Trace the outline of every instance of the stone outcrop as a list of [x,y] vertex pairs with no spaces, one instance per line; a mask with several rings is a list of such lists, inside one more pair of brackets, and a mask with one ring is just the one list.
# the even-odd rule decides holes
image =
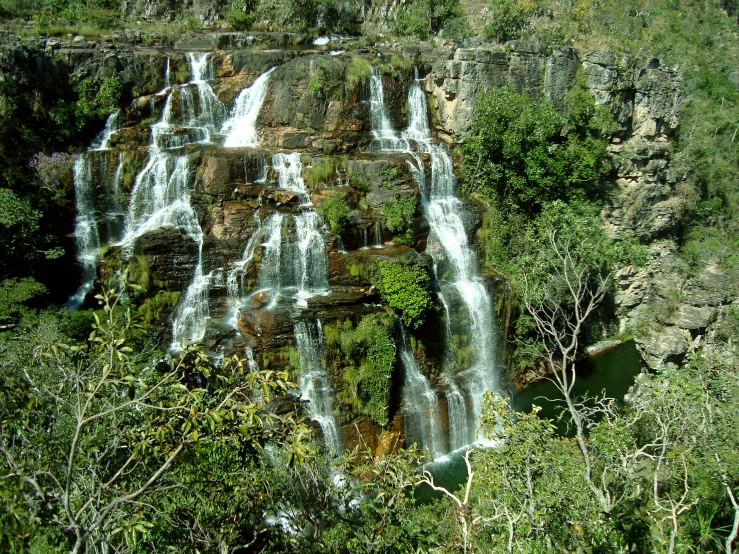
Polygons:
[[[681,359],[697,337],[721,322],[733,292],[725,274],[714,268],[687,279],[674,253],[674,237],[681,223],[685,203],[676,192],[683,177],[671,166],[671,140],[678,127],[681,106],[680,81],[674,69],[661,67],[656,60],[621,59],[611,52],[579,52],[570,48],[543,48],[516,41],[502,46],[457,49],[385,43],[355,49],[350,39],[331,46],[349,50],[335,57],[309,43],[307,36],[287,33],[183,33],[178,36],[155,36],[123,31],[108,41],[33,39],[16,48],[0,47],[0,75],[33,83],[58,81],[68,87],[77,78],[101,79],[117,74],[122,82],[126,105],[119,116],[122,126],[109,143],[132,167],[143,167],[151,138],[148,124],[163,113],[165,68],[169,62],[171,84],[189,80],[187,49],[213,50],[214,92],[228,109],[240,91],[268,69],[276,66],[257,124],[261,147],[221,149],[216,135],[213,144],[186,147],[196,176],[191,200],[204,234],[202,256],[207,271],[215,271],[210,292],[211,324],[204,340],[208,346],[232,352],[250,348],[261,365],[270,368],[294,368],[293,313],[287,308],[267,309],[269,299],[259,292],[259,269],[265,246],[259,244],[241,279],[249,301],[237,314],[239,333],[215,323],[229,312],[226,273],[237,263],[258,226],[273,214],[296,215],[305,199],[294,191],[279,189],[271,161],[273,153],[298,150],[311,200],[319,211],[328,199],[339,193],[348,209],[340,232],[327,236],[330,295],[313,297],[301,313],[306,319],[330,322],[349,321],[386,310],[371,279],[380,260],[391,260],[429,269],[431,261],[425,253],[428,227],[419,204],[408,225],[411,239],[401,240],[390,231],[383,205],[420,199],[420,191],[407,166],[411,159],[406,153],[365,153],[371,141],[367,88],[348,77],[355,58],[380,68],[390,117],[397,129],[406,126],[405,102],[415,66],[424,80],[436,133],[445,140],[464,140],[472,124],[477,94],[506,83],[536,99],[544,97],[560,110],[577,71],[581,71],[598,104],[609,108],[619,129],[610,148],[614,167],[614,186],[602,214],[613,237],[632,235],[652,246],[652,261],[644,268],[625,267],[618,272],[616,300],[624,331],[639,324],[645,311],[659,314],[661,328],[637,333],[638,346],[650,366]],[[175,228],[163,227],[139,237],[134,249],[155,285],[151,290],[186,291],[198,256],[198,245]],[[363,439],[383,449],[403,435],[400,423],[382,430],[365,421],[359,425]],[[441,356],[434,344],[440,338],[430,335],[417,338],[426,342],[417,362],[425,375],[437,380]],[[364,17],[384,19],[403,2],[368,3]],[[143,13],[151,7],[174,9],[181,4],[130,0],[124,8]],[[321,164],[331,163],[335,174],[312,181],[310,172]],[[465,220],[466,230],[473,237],[480,218],[472,205]],[[197,1],[203,21],[211,20],[216,1]],[[503,301],[497,309],[504,334],[511,306]],[[121,200],[125,205],[133,177],[123,175]],[[506,287],[490,282],[495,298],[507,298]],[[358,439],[353,425],[341,430],[349,443]],[[397,67],[390,64],[393,54],[404,60]],[[98,202],[107,207],[111,201],[99,193]],[[441,310],[429,316],[439,324]]]

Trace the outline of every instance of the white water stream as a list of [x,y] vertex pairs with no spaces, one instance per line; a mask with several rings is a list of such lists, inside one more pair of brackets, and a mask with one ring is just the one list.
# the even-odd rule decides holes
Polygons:
[[224,124],[220,132],[226,136],[224,142],[224,147],[252,147],[258,145],[259,139],[256,129],[256,122],[267,92],[269,77],[274,67],[260,76],[252,85],[241,92],[237,99],[230,118]]
[[298,383],[303,398],[308,401],[308,408],[312,417],[319,425],[323,433],[325,443],[330,452],[334,454],[341,454],[342,447],[333,412],[333,400],[334,392],[331,386],[326,364],[326,350],[324,337],[320,321],[315,322],[305,321],[297,321],[294,326],[294,333],[298,354],[299,364]]
[[[495,362],[496,350],[491,298],[478,272],[475,252],[469,244],[463,220],[464,206],[457,196],[457,185],[451,158],[445,146],[433,142],[428,122],[428,109],[425,95],[417,79],[410,85],[408,100],[408,127],[401,134],[392,128],[384,105],[381,80],[376,73],[370,75],[371,110],[374,139],[372,149],[408,152],[414,156],[416,162],[409,164],[421,191],[424,210],[431,230],[427,243],[427,251],[432,255],[434,271],[448,319],[446,346],[448,354],[443,379],[448,409],[449,449],[453,450],[475,442],[482,400],[485,392],[499,389],[497,369]],[[468,316],[469,327],[466,331],[471,360],[468,368],[457,367],[452,352],[451,329],[459,326],[455,319],[456,313],[448,308],[451,302],[462,303]],[[431,174],[427,180],[419,152],[428,154],[431,159]],[[433,440],[422,447],[438,452]],[[418,432],[421,436],[430,422],[423,422]],[[410,413],[418,413],[422,409],[418,408]]]
[[328,259],[326,245],[327,230],[324,222],[313,206],[302,176],[302,166],[299,153],[284,154],[277,153],[273,156],[272,167],[278,177],[278,187],[298,193],[301,204],[299,214],[275,214],[272,219],[280,224],[272,227],[269,233],[264,233],[265,239],[260,270],[260,288],[271,290],[272,306],[282,297],[291,295],[297,307],[307,307],[307,299],[315,295],[327,293],[328,287]]

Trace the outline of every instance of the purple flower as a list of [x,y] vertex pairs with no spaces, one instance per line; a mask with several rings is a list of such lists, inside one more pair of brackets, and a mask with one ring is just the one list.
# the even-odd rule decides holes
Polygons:
[[33,156],[29,166],[36,171],[40,182],[41,188],[51,189],[55,189],[59,188],[60,182],[64,175],[68,173],[79,155],[62,152],[55,152],[50,155],[40,152]]

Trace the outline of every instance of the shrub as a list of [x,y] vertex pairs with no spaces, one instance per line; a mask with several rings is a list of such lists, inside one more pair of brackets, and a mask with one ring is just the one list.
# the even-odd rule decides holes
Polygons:
[[104,118],[118,109],[122,92],[122,87],[118,74],[104,79],[100,83],[90,78],[82,79],[75,88],[78,98],[75,104],[75,114],[79,130],[83,128],[88,122]]
[[599,182],[609,171],[606,135],[613,130],[613,126],[601,111],[595,109],[594,100],[586,90],[584,80],[579,80],[576,86],[566,99],[567,118],[557,113],[549,102],[537,102],[517,93],[509,86],[479,95],[477,106],[477,116],[473,125],[473,134],[462,149],[467,189],[478,193],[490,203],[502,202],[534,215],[547,202],[581,197],[587,193],[594,193]]
[[371,71],[371,67],[368,61],[358,56],[352,57],[351,65],[346,69],[345,78],[345,89],[348,93],[354,91],[358,85],[368,80]]
[[341,192],[336,192],[328,197],[319,207],[319,211],[328,223],[332,233],[340,234],[343,230],[347,216],[350,210],[347,202],[345,193]]
[[327,324],[325,331],[327,344],[332,351],[340,351],[342,355],[341,370],[349,392],[344,399],[352,404],[356,412],[366,416],[379,425],[387,425],[392,374],[395,363],[396,346],[392,335],[393,329],[393,320],[385,314],[372,314],[364,316],[355,328],[349,319],[335,327]]
[[245,31],[250,29],[254,23],[254,16],[243,11],[234,9],[227,12],[226,16],[226,20],[231,27],[236,31]]
[[398,13],[396,20],[396,33],[403,36],[415,36],[423,40],[427,39],[431,35],[444,31],[443,35],[456,39],[461,38],[466,33],[467,26],[461,9],[458,0],[412,0],[405,5],[403,10]]
[[54,198],[61,198],[65,193],[68,185],[72,183],[71,173],[74,163],[78,156],[62,152],[55,152],[50,155],[39,152],[33,156],[29,166],[36,172],[40,188],[51,192]]
[[494,40],[498,42],[503,42],[520,37],[522,30],[527,22],[535,13],[537,9],[537,2],[534,0],[494,0],[488,5],[489,15],[489,20],[484,30],[486,37],[490,40]]
[[387,200],[382,204],[381,209],[383,214],[386,219],[386,226],[392,233],[399,233],[407,229],[413,221],[417,205],[417,197],[404,197],[397,200]]
[[425,269],[388,261],[381,261],[378,265],[378,271],[375,281],[382,297],[392,308],[400,311],[400,317],[404,324],[413,329],[417,328],[423,323],[426,310],[431,306],[431,299],[429,286],[430,280],[429,276]]
[[314,189],[321,185],[329,185],[335,181],[336,177],[336,160],[330,156],[325,158],[314,160],[311,166],[305,169],[304,179],[306,184],[309,188]]

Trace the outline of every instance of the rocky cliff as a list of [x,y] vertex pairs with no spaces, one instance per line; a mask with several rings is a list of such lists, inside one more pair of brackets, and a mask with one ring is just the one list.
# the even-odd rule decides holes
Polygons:
[[[558,109],[577,72],[581,69],[598,104],[608,107],[619,127],[610,148],[616,172],[603,217],[614,238],[628,233],[651,245],[652,261],[644,268],[624,268],[619,272],[616,304],[622,332],[634,328],[645,360],[652,366],[681,357],[694,339],[722,315],[734,295],[725,275],[711,267],[694,277],[684,278],[674,253],[684,202],[679,193],[682,176],[673,168],[671,141],[678,127],[682,101],[680,80],[675,69],[661,67],[659,61],[621,58],[610,52],[542,48],[516,42],[497,47],[441,48],[387,42],[368,47],[346,38],[318,48],[305,36],[285,33],[188,33],[176,37],[122,33],[109,41],[35,39],[0,50],[0,68],[4,77],[33,82],[119,76],[126,101],[118,117],[120,126],[109,138],[110,149],[88,152],[98,213],[118,214],[107,219],[107,231],[99,225],[102,240],[120,233],[125,222],[120,207],[127,205],[150,155],[155,122],[163,119],[165,110],[190,110],[184,87],[175,91],[171,87],[193,81],[189,51],[208,51],[213,74],[209,84],[226,113],[242,92],[272,67],[270,84],[256,122],[259,145],[223,149],[218,135],[209,143],[182,142],[194,180],[189,199],[203,237],[167,224],[137,235],[128,254],[115,245],[102,250],[98,287],[113,276],[121,259],[129,266],[129,278],[143,287],[139,300],[147,305],[153,321],[166,322],[189,292],[196,266],[208,277],[208,324],[203,340],[208,347],[228,353],[247,349],[260,366],[298,371],[294,320],[319,321],[328,329],[356,329],[366,317],[383,317],[387,308],[372,280],[381,261],[390,262],[432,273],[432,261],[425,248],[429,230],[419,200],[423,196],[412,170],[418,162],[430,173],[430,158],[402,152],[373,152],[367,79],[371,68],[380,74],[392,125],[400,130],[409,124],[406,101],[415,70],[423,81],[436,136],[451,144],[464,139],[473,121],[476,96],[482,91],[507,84],[535,98],[545,97]],[[329,220],[328,205],[340,205],[342,215],[326,234],[327,294],[310,296],[300,312],[259,291],[265,286],[259,271],[270,254],[264,222],[290,221],[303,212],[308,201]],[[350,378],[342,369],[349,361],[327,361],[339,402],[334,411],[347,445],[358,440],[357,431],[379,449],[404,433],[398,397],[387,397],[387,421],[372,416],[368,397],[363,397],[362,372]],[[436,299],[424,326],[412,335],[412,348],[422,373],[443,391],[438,333],[450,308]],[[284,178],[274,156],[289,154],[310,198],[280,184]],[[490,278],[488,284],[499,319],[498,336],[505,336],[508,314],[505,288]],[[461,329],[452,329],[458,362],[469,361],[469,347]],[[284,224],[281,240],[301,249],[298,224]],[[469,204],[465,232],[472,241],[480,219]],[[191,6],[208,19],[216,8],[214,2],[196,2]],[[232,291],[237,279],[240,296],[249,298],[233,315]],[[132,10],[162,9],[163,4],[139,1],[125,5]],[[173,137],[189,135],[193,125],[167,129]],[[659,327],[641,323],[657,308]],[[401,217],[392,208],[401,205],[409,206]],[[111,193],[111,176],[116,175],[118,189]],[[234,316],[237,330],[222,322]]]

